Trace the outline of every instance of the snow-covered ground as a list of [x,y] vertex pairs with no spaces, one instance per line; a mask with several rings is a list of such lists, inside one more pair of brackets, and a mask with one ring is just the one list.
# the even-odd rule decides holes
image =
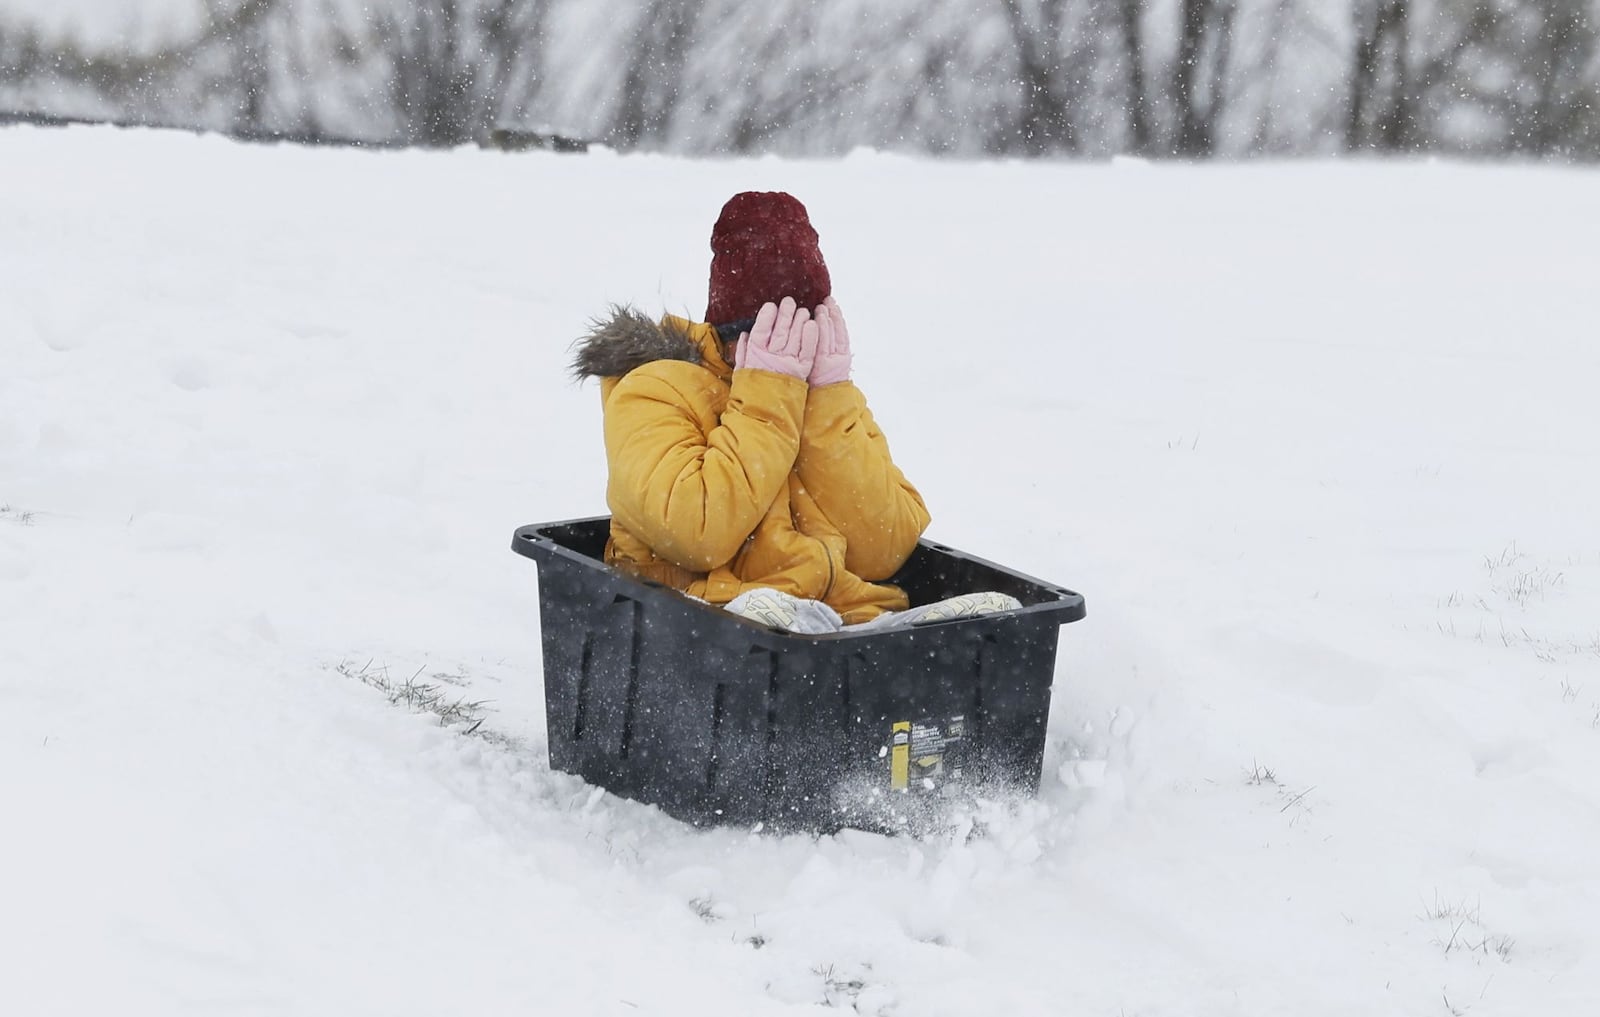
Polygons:
[[[1600,192],[1588,173],[1421,164],[1167,167],[938,164],[864,155],[833,163],[310,151],[116,129],[0,130],[0,1013],[13,1014],[768,1014],[844,1010],[894,1015],[1591,1015],[1600,996],[1600,409],[1596,405]],[[1036,801],[995,803],[983,823],[919,839],[696,831],[546,767],[533,565],[507,549],[515,525],[603,512],[598,395],[565,379],[567,345],[609,300],[696,314],[703,308],[709,227],[723,199],[744,188],[790,188],[811,206],[857,346],[857,375],[946,542],[1085,592],[1091,617],[1063,630],[1044,787]],[[412,679],[489,710],[476,735],[406,707],[397,687]]]

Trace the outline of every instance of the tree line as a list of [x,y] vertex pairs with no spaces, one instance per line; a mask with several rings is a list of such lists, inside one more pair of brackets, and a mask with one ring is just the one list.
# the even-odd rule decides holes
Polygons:
[[1600,156],[1600,0],[766,0],[625,0],[601,5],[564,0],[200,0],[205,14],[190,36],[137,52],[97,49],[43,35],[0,14],[0,109],[196,127],[249,136],[427,146],[562,136],[611,145],[692,154],[838,154],[859,146],[964,156],[1205,158],[1355,152],[1439,152],[1593,160]]

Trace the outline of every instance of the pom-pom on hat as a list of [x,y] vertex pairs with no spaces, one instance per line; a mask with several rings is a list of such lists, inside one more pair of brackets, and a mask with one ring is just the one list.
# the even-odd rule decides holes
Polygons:
[[831,294],[831,279],[803,203],[785,192],[742,192],[732,197],[722,209],[711,235],[712,260],[706,321],[712,324],[725,324],[754,318],[763,304],[792,297],[800,307],[815,308]]

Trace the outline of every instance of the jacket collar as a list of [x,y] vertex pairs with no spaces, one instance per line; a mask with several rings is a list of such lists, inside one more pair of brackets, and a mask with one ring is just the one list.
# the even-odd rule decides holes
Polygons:
[[721,330],[709,324],[693,322],[667,314],[663,320],[664,327],[681,333],[697,346],[701,359],[701,364],[725,382],[731,381],[732,367],[727,357],[731,357],[731,347],[725,347]]

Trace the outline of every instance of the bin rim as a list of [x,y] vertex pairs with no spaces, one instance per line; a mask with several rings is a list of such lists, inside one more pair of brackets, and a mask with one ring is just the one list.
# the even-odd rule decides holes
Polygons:
[[719,619],[741,625],[764,637],[775,638],[784,645],[845,646],[861,638],[905,637],[958,624],[979,621],[1001,623],[1024,618],[1052,616],[1058,626],[1081,620],[1087,615],[1082,594],[955,548],[940,541],[920,538],[917,544],[941,554],[957,556],[1031,584],[1054,598],[1005,612],[915,624],[905,627],[852,631],[850,627],[835,633],[805,634],[770,626],[736,615],[662,583],[641,579],[603,561],[568,548],[546,532],[553,529],[609,523],[610,515],[597,515],[519,526],[514,532],[510,549],[536,562],[553,558],[604,571],[639,588],[641,596],[675,599],[683,604],[715,612]]

